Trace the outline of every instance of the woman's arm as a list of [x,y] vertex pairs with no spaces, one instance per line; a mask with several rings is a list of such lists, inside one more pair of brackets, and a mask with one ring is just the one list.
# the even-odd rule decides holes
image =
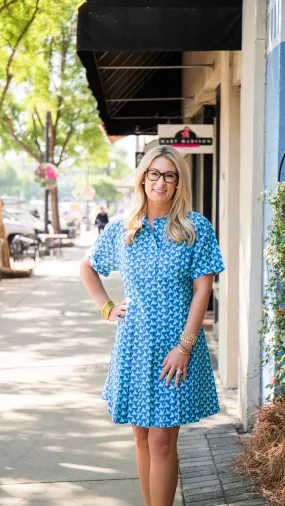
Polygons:
[[188,315],[185,327],[185,330],[194,334],[197,335],[202,325],[205,314],[208,306],[209,300],[211,294],[214,276],[213,274],[207,274],[193,281],[193,296]]
[[[193,296],[188,315],[185,330],[197,335],[202,325],[206,310],[207,310],[209,299],[211,293],[214,275],[212,274],[208,274],[196,279],[193,284]],[[163,370],[159,378],[162,379],[167,375],[166,384],[168,386],[172,378],[176,373],[175,385],[179,386],[180,377],[177,373],[178,370],[183,371],[183,379],[186,380],[187,374],[187,366],[191,355],[183,355],[174,347],[166,356],[163,362]],[[192,346],[187,345],[188,350],[192,350]],[[186,344],[184,346],[186,349]]]
[[80,269],[80,277],[89,294],[99,308],[100,308],[109,300],[110,300],[104,288],[100,278],[98,274],[92,267],[88,259],[84,259],[81,264]]
[[[110,300],[104,288],[101,280],[98,274],[92,267],[88,259],[84,259],[81,264],[80,269],[80,277],[90,296],[95,302],[100,310],[106,302]],[[111,311],[109,317],[110,321],[124,321],[124,319],[120,317],[124,316],[126,312],[126,301],[122,301],[120,304],[115,306]]]

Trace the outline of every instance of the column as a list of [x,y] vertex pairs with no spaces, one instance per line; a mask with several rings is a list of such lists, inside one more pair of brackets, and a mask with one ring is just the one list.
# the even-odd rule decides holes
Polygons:
[[223,52],[221,56],[221,120],[220,143],[220,236],[219,240],[225,264],[226,271],[220,275],[219,282],[219,373],[224,386],[228,388],[238,387],[238,339],[239,319],[238,314],[239,278],[238,274],[239,254],[239,183],[240,161],[240,87],[232,85],[232,52]]
[[256,408],[260,401],[260,380],[258,368],[260,353],[258,330],[260,325],[262,293],[263,210],[257,199],[264,187],[264,141],[265,107],[266,37],[266,14],[267,0],[244,0],[243,5],[241,98],[241,136],[240,181],[240,220],[239,279],[239,379],[239,414],[245,427],[248,427],[249,416]]

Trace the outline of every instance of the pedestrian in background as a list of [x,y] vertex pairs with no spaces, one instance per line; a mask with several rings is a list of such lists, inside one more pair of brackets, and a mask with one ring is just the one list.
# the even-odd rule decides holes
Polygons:
[[105,211],[103,207],[101,207],[100,210],[95,219],[94,225],[98,227],[98,234],[100,235],[103,231],[105,227],[109,221],[108,215]]
[[[202,215],[192,211],[192,203],[190,170],[178,152],[171,147],[158,146],[148,152],[137,167],[135,188],[136,206],[125,218],[112,221],[86,254],[81,266],[81,277],[88,291],[106,319],[118,322],[116,339],[112,352],[108,374],[102,397],[108,401],[108,410],[115,423],[132,425],[136,446],[137,465],[145,506],[172,506],[178,480],[177,439],[180,425],[194,422],[219,412],[217,393],[206,340],[202,325],[211,292],[214,274],[225,270],[219,248],[211,223]],[[106,276],[113,270],[120,271],[124,284],[125,299],[119,304],[115,304],[109,299],[98,274]]]

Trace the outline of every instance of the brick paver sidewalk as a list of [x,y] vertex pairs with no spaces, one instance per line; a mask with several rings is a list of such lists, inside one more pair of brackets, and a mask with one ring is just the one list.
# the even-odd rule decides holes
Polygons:
[[[246,434],[239,435],[236,429],[240,424],[237,414],[237,390],[227,390],[223,388],[215,370],[221,412],[198,423],[182,427],[180,431],[178,447],[179,455],[180,478],[182,485],[185,506],[255,506],[267,504],[265,500],[258,494],[250,483],[232,472],[231,465],[234,456],[240,449],[239,441],[243,438],[250,437]],[[212,334],[208,333],[207,338],[214,370],[216,369],[218,349],[218,343]]]

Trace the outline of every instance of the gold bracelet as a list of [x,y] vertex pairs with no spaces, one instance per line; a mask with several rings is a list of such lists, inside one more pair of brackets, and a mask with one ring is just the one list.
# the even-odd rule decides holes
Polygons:
[[197,336],[191,332],[186,330],[184,330],[181,335],[181,337],[185,337],[187,339],[196,339],[197,341]]
[[101,311],[102,313],[107,310],[108,310],[109,306],[112,306],[114,303],[110,300],[109,300],[102,306]]
[[186,344],[190,344],[193,346],[194,346],[197,340],[197,336],[194,334],[185,330],[184,330],[181,335],[180,340],[181,342]]
[[191,352],[192,350],[192,345],[190,350],[189,348],[188,348],[184,346],[180,340],[178,343],[178,345],[186,352]]
[[176,348],[180,353],[188,356],[191,354],[191,351],[185,352],[187,351],[184,351],[178,347],[178,346],[177,344]]
[[107,320],[109,320],[109,316],[111,311],[115,305],[113,301],[109,300],[103,305],[103,307],[101,309],[101,315]]
[[101,313],[104,319],[109,320],[109,318],[111,311],[112,310],[114,306],[108,306],[108,308],[106,309]]
[[194,346],[197,340],[195,338],[195,340],[193,339],[189,340],[191,339],[186,339],[182,337],[180,338],[180,342],[187,344],[191,344],[189,345]]
[[109,320],[109,316],[111,311],[115,305],[112,301],[108,301],[108,303],[107,303],[103,306],[101,314],[105,319]]
[[183,346],[183,344],[186,349],[189,349],[190,346],[190,350],[191,352],[194,347],[194,344],[192,343],[184,343],[183,341],[179,341],[178,345],[179,344],[180,344]]

